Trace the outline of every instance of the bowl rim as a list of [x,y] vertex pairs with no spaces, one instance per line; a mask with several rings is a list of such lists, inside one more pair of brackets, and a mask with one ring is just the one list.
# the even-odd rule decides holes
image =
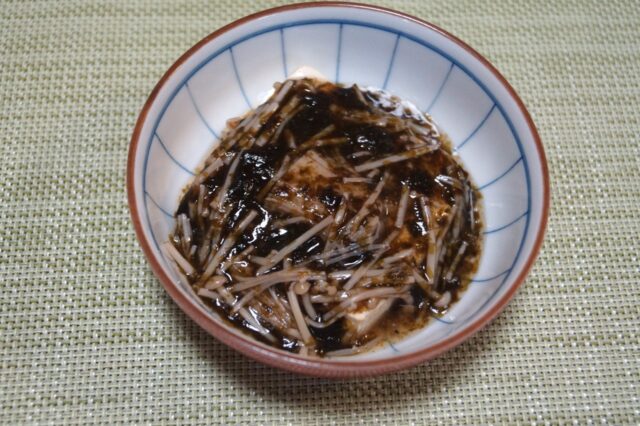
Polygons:
[[[533,121],[524,104],[513,88],[489,61],[460,39],[435,25],[414,16],[388,8],[360,3],[330,1],[291,4],[268,9],[243,17],[220,28],[205,37],[180,56],[163,75],[150,94],[139,115],[132,135],[128,154],[126,178],[127,198],[136,236],[152,270],[170,296],[186,314],[207,332],[228,346],[259,362],[296,373],[317,377],[341,378],[379,375],[411,367],[436,357],[458,345],[489,324],[506,307],[528,275],[540,251],[547,225],[550,205],[550,191],[548,167],[542,143]],[[179,66],[210,41],[237,27],[267,16],[294,10],[325,7],[337,7],[359,9],[381,13],[404,19],[428,28],[454,42],[481,63],[504,87],[515,102],[525,120],[536,147],[540,162],[543,185],[542,199],[542,212],[537,233],[530,253],[526,260],[520,273],[507,290],[486,313],[451,336],[430,347],[388,359],[356,361],[331,361],[320,358],[314,359],[287,353],[277,349],[260,345],[251,337],[235,334],[217,322],[209,315],[194,306],[193,301],[180,291],[177,284],[165,273],[160,263],[153,253],[144,233],[140,214],[136,202],[138,195],[134,183],[135,160],[141,133],[151,107],[161,89]]]

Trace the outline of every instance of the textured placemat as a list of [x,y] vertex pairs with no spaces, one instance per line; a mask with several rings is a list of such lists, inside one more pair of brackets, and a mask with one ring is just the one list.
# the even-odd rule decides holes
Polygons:
[[337,382],[298,377],[253,363],[209,337],[174,305],[152,274],[135,239],[125,198],[124,173],[129,139],[137,114],[156,81],[181,53],[211,31],[250,12],[277,5],[279,1],[80,1],[0,2],[0,424],[119,422],[145,423],[360,424],[400,424],[593,423],[636,424],[640,422],[639,266],[640,202],[640,8],[636,2],[513,2],[387,1],[379,3],[420,16],[452,31],[487,56],[510,80],[531,111],[546,147],[552,180],[553,202],[546,243],[530,278],[505,312],[489,327],[444,357],[408,371],[379,378]]

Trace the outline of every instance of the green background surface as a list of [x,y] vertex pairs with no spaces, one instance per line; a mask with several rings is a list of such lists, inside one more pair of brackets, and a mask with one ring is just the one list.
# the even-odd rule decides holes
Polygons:
[[546,240],[539,259],[521,291],[496,321],[465,343],[436,360],[407,371],[377,378],[341,381],[302,378],[254,363],[211,338],[177,308],[152,274],[134,236],[125,195],[125,165],[129,141],[138,112],[158,79],[178,56],[211,31],[246,14],[283,3],[278,1],[0,1],[0,424],[122,422],[132,423],[387,424],[640,423],[639,265],[640,203],[640,5],[636,2],[590,2],[382,1],[378,3],[427,19],[462,38],[492,61],[521,95],[539,129],[548,157],[552,187],[552,207]]

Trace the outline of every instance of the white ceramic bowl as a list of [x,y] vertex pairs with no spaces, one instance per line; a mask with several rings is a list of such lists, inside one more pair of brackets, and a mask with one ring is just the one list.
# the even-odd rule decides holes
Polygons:
[[[497,315],[523,281],[537,255],[545,228],[549,203],[548,173],[542,145],[527,111],[509,84],[489,63],[467,45],[433,25],[398,12],[364,5],[331,3],[284,6],[249,16],[218,30],[190,49],[169,69],[153,91],[139,117],[130,146],[127,178],[129,201],[136,233],[156,275],[183,310],[216,338],[251,357],[268,364],[305,374],[335,377],[378,374],[417,364],[459,344]],[[310,359],[277,350],[251,339],[225,323],[199,300],[192,290],[181,285],[158,248],[170,232],[181,192],[217,141],[227,119],[241,115],[262,102],[275,81],[281,81],[301,66],[310,66],[339,83],[381,87],[429,112],[452,140],[457,151],[483,193],[486,226],[482,259],[474,282],[444,318],[431,321],[428,326],[397,343],[377,351],[341,359]]]

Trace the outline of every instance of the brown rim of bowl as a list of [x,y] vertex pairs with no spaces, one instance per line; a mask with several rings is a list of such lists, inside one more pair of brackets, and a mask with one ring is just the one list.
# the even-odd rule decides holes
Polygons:
[[[550,196],[548,169],[544,150],[536,128],[522,101],[508,82],[489,61],[461,40],[442,29],[421,19],[391,9],[363,4],[344,2],[313,2],[302,4],[294,4],[268,9],[239,19],[215,31],[200,41],[180,57],[168,70],[153,89],[139,115],[132,137],[128,156],[126,180],[129,207],[137,238],[154,272],[168,293],[186,314],[209,333],[227,345],[253,359],[268,365],[308,376],[338,378],[379,375],[411,367],[433,358],[458,345],[485,326],[499,314],[513,297],[528,274],[540,250],[548,219]],[[488,312],[454,335],[429,348],[384,360],[331,362],[323,359],[308,359],[259,344],[253,339],[235,334],[213,320],[211,316],[198,307],[179,290],[176,284],[164,272],[157,259],[153,256],[149,242],[145,239],[136,202],[137,195],[134,186],[134,164],[140,133],[150,108],[161,88],[176,69],[205,44],[228,31],[253,20],[285,11],[321,7],[344,7],[379,12],[411,21],[438,33],[456,43],[484,65],[502,83],[516,103],[526,121],[534,140],[541,163],[543,183],[543,199],[542,214],[535,242],[522,270],[506,293],[500,298]]]

